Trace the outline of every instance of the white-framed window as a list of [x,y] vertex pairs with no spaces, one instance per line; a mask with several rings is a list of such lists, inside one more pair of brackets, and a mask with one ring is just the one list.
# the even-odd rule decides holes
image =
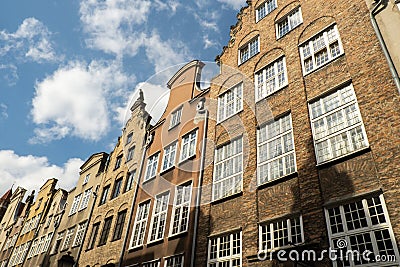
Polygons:
[[257,133],[257,169],[258,185],[283,177],[296,172],[296,160],[291,113],[278,119],[261,126]]
[[27,258],[29,259],[33,257],[35,253],[36,249],[38,245],[39,239],[35,239],[32,243],[32,245],[29,251]]
[[208,248],[208,267],[225,266],[234,267],[238,267],[242,266],[242,232],[231,233],[224,235],[218,237],[210,238]]
[[75,228],[71,228],[67,230],[66,235],[62,248],[62,250],[65,250],[69,248],[72,238],[73,237]]
[[311,120],[312,129],[317,162],[319,164],[345,156],[368,147],[369,146],[362,120],[353,86],[350,84],[327,95],[313,102],[309,103],[309,109]]
[[88,182],[90,178],[90,174],[87,174],[84,179],[83,184],[89,183]]
[[259,53],[260,49],[260,47],[259,36],[257,36],[251,40],[241,47],[239,48],[238,55],[238,65],[239,65],[245,62],[258,53]]
[[235,86],[225,92],[218,97],[218,117],[217,122],[219,123],[230,117],[234,115],[243,109],[243,83],[241,82]]
[[87,208],[92,192],[92,188],[88,188],[90,189],[85,190],[85,192],[84,192],[82,200],[80,204],[79,211],[84,209]]
[[53,215],[49,215],[46,222],[45,227],[46,228],[48,228],[50,225],[52,221],[53,217]]
[[114,169],[118,169],[121,165],[122,161],[122,156],[124,155],[120,155],[116,158],[115,167]]
[[62,241],[63,240],[65,231],[58,233],[57,236],[56,240],[52,249],[52,254],[58,253],[58,251],[61,245]]
[[270,13],[277,8],[277,0],[267,0],[256,8],[256,22],[257,22],[268,15]]
[[164,236],[165,227],[169,200],[170,192],[168,191],[158,195],[155,197],[155,201],[153,206],[153,210],[151,220],[149,234],[148,242],[155,242],[153,241],[161,240]]
[[147,162],[146,173],[144,181],[146,181],[156,176],[157,170],[158,161],[160,153],[159,151],[148,158]]
[[268,65],[255,73],[255,80],[256,98],[256,102],[272,94],[286,86],[288,83],[286,64],[285,56],[283,56]]
[[341,55],[344,54],[344,50],[342,44],[336,24],[331,26],[330,26],[310,39],[299,46],[300,53],[303,71],[303,76],[325,65]]
[[297,216],[299,217],[294,217],[267,223],[263,223],[259,225],[259,247],[260,251],[268,252],[289,247],[291,246],[300,244],[304,242],[304,238],[302,216]]
[[144,262],[142,265],[142,267],[160,267],[160,260],[158,259],[159,260],[155,260],[148,262]]
[[188,228],[190,208],[192,188],[192,181],[188,184],[180,185],[181,186],[176,186],[174,203],[171,223],[170,228],[170,235],[175,235],[181,233],[186,232]]
[[130,143],[132,140],[133,136],[133,132],[130,132],[127,136],[126,145]]
[[46,239],[46,236],[41,236],[43,237],[40,237],[38,244],[38,245],[35,251],[34,256],[36,256],[41,253],[42,250]]
[[243,150],[242,137],[240,137],[230,142],[230,143],[217,148],[215,152],[214,165],[213,186],[212,199],[216,200],[238,193],[242,191],[243,162]]
[[31,241],[28,241],[28,242],[22,245],[20,249],[21,257],[19,259],[18,264],[22,264],[23,263],[28,252],[28,250],[30,246]]
[[[358,251],[362,256],[366,250],[370,250],[369,259],[374,259],[378,254],[381,258],[394,259],[397,263],[399,259],[399,254],[392,228],[390,222],[383,195],[382,194],[352,201],[349,203],[335,206],[325,209],[326,221],[328,227],[329,239],[332,248],[336,250],[342,250],[345,256],[347,250]],[[336,266],[372,266],[370,263],[361,257],[358,259],[355,257],[347,260],[343,260],[339,259],[333,263]],[[378,266],[388,264],[388,262],[375,262],[373,266]]]
[[51,241],[51,240],[53,236],[53,232],[50,232],[46,237],[45,242],[42,249],[41,253],[45,253],[49,248]]
[[133,159],[133,157],[135,150],[135,146],[133,146],[128,149],[127,161],[129,161]]
[[170,257],[169,257],[165,259],[165,267],[183,267],[184,261],[184,255],[175,255]]
[[78,226],[75,237],[73,244],[73,247],[80,246],[83,240],[83,239],[87,224],[87,222],[83,222],[85,223],[80,223]]
[[182,137],[181,147],[180,154],[180,160],[181,162],[191,157],[196,155],[197,134],[197,130],[195,130],[187,134]]
[[143,203],[139,204],[137,213],[136,214],[135,222],[133,228],[133,232],[130,247],[137,247],[143,245],[144,238],[146,230],[149,212],[150,205],[150,201],[148,201]]
[[136,173],[136,169],[130,172],[128,172],[127,177],[127,179],[125,185],[124,192],[126,192],[132,189],[133,188],[133,184],[135,177]]
[[72,215],[77,212],[79,205],[82,195],[83,194],[78,194],[80,195],[75,196],[70,210],[69,215],[69,216]]
[[178,125],[180,122],[181,121],[182,107],[180,107],[171,114],[169,129],[171,129]]
[[162,166],[162,170],[164,171],[171,168],[175,165],[176,151],[177,146],[177,142],[175,142],[171,144],[164,148],[164,152]]
[[301,7],[298,7],[293,10],[287,15],[279,20],[276,24],[276,31],[277,39],[281,38],[282,37],[291,31],[303,22],[303,20],[301,12]]

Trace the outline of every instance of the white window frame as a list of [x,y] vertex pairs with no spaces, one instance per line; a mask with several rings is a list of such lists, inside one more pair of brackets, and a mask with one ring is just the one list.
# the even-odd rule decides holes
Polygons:
[[140,266],[145,267],[160,267],[160,259],[156,259],[158,260],[154,260],[142,263],[142,265]]
[[[297,172],[296,152],[294,142],[293,127],[291,113],[288,114],[263,125],[257,130],[257,178],[258,186],[278,179]],[[269,133],[268,128],[272,125],[273,126],[279,124],[279,129],[273,129],[279,131],[274,136],[268,137]],[[292,149],[285,152],[285,136],[289,136],[291,140],[289,141],[292,145]],[[270,145],[275,143],[275,154],[277,149],[281,153],[270,158],[269,158],[271,146]],[[276,166],[280,171],[280,166],[282,166],[282,174],[275,177],[271,177]],[[283,128],[285,120],[288,120],[290,128],[286,129]],[[262,132],[265,132],[265,140],[261,141]],[[289,171],[287,168],[292,159],[294,166],[290,166]],[[261,154],[266,159],[261,162]],[[266,168],[267,176],[262,170]],[[261,149],[264,145],[267,149]]]
[[[161,167],[162,171],[166,171],[166,170],[170,169],[175,166],[177,151],[177,141],[174,142],[164,148],[163,154],[163,158]],[[167,164],[166,166],[164,165]]]
[[[390,221],[383,194],[376,195],[368,196],[353,200],[344,204],[338,205],[334,205],[325,208],[325,216],[328,232],[330,245],[334,249],[339,249],[337,245],[339,239],[346,241],[346,246],[341,249],[353,250],[351,247],[352,244],[350,238],[351,236],[363,234],[369,234],[373,248],[371,256],[376,255],[382,256],[385,254],[380,253],[374,233],[380,231],[388,231],[397,262],[400,257],[396,241]],[[348,228],[348,222],[346,219],[344,206],[354,204],[361,201],[362,209],[365,215],[366,222],[368,226],[350,230]],[[370,208],[367,201],[376,198],[378,198],[383,211],[380,215],[384,215],[385,221],[384,223],[373,224],[371,219]],[[334,214],[339,217],[334,222],[338,222],[339,218],[342,224],[343,230],[342,232],[332,233],[329,210],[339,208],[339,214]],[[372,264],[359,264],[356,266],[377,266],[386,265],[390,262],[376,262]],[[353,260],[351,258],[349,262],[351,267],[355,267]],[[336,267],[338,263],[334,261],[332,266]],[[359,216],[356,218],[352,215],[351,217],[359,220]],[[351,209],[351,211],[355,211],[358,215],[358,211]],[[374,207],[379,206],[374,202]],[[361,255],[364,251],[359,251]],[[391,266],[394,264],[391,261]]]
[[[235,115],[241,111],[243,110],[243,82],[240,82],[234,86],[224,92],[218,96],[218,104],[217,119],[217,123],[220,123]],[[228,107],[229,109],[230,105],[232,105],[232,113],[227,113],[229,112]],[[231,100],[229,99],[232,98]]]
[[[301,6],[298,6],[292,10],[286,15],[280,19],[275,23],[276,31],[276,38],[277,40],[285,36],[291,32],[294,29],[303,23],[302,13],[301,10]],[[280,24],[283,23],[287,23],[289,28],[287,32],[283,33],[280,32]],[[293,24],[292,18],[293,16],[297,16],[297,12],[298,13],[299,19],[298,23],[297,20],[295,22],[298,24]]]
[[90,174],[87,174],[84,179],[83,184],[83,185],[87,183],[88,183],[88,182],[90,178]]
[[[267,0],[256,8],[256,23],[258,22],[269,14],[277,8],[277,0]],[[260,17],[260,12],[262,9],[265,10],[265,14],[262,14],[264,15]],[[272,5],[272,6],[270,5],[271,3]]]
[[[288,79],[286,63],[286,56],[281,56],[269,64],[263,68],[255,72],[255,88],[256,102],[257,102],[273,94],[288,85]],[[273,82],[274,85],[272,89],[267,88],[267,85],[269,85],[269,82]],[[267,73],[271,73],[271,69],[273,72],[275,74],[267,79]],[[278,66],[282,63],[283,71],[279,72]],[[282,83],[280,80],[283,76],[284,80]],[[262,82],[260,85],[260,76],[262,78]]]
[[128,161],[132,160],[133,158],[133,157],[135,150],[136,147],[134,145],[132,146],[128,149],[127,160]]
[[[167,257],[164,260],[164,267],[183,267],[184,265],[184,254],[178,254],[180,255],[175,255]],[[171,264],[168,264],[169,261],[172,261]],[[176,261],[179,259],[180,261],[180,263]]]
[[[168,209],[169,203],[170,192],[168,191],[167,191],[157,195],[153,204],[153,208],[152,213],[150,226],[148,234],[148,243],[152,243],[163,239],[166,226]],[[153,230],[155,234],[153,238]],[[162,227],[159,226],[163,223]]]
[[66,250],[70,247],[71,242],[75,232],[75,227],[71,228],[67,230],[65,238],[63,244],[61,248],[61,251]]
[[85,223],[81,223],[78,225],[74,240],[72,246],[73,247],[80,246],[83,241],[85,231],[87,226],[87,222],[83,222]]
[[157,173],[159,157],[160,156],[160,152],[159,151],[148,157],[146,164],[146,173],[144,179],[144,181],[147,181],[155,177],[156,177]]
[[[318,165],[338,159],[365,149],[369,147],[369,144],[355,93],[353,86],[349,84],[338,89],[326,95],[308,103],[315,152],[317,163]],[[335,107],[327,111],[325,109],[326,103],[334,99],[335,95],[339,97],[339,103]],[[355,145],[351,132],[356,130],[359,134]],[[338,116],[342,116],[343,121],[334,125],[334,117],[339,118]],[[342,138],[342,141],[334,143],[336,137]],[[344,110],[352,108],[351,113],[346,114]],[[328,127],[328,122],[330,121],[334,127]],[[349,119],[346,118],[349,114],[353,116]],[[343,140],[343,136],[347,137],[347,141]],[[340,151],[341,155],[334,155]],[[343,124],[342,128],[339,127]]]
[[[142,246],[144,242],[146,231],[148,219],[150,208],[150,201],[145,201],[147,202],[140,203],[137,210],[136,215],[135,222],[133,226],[132,235],[130,243],[130,248],[134,248]],[[136,240],[135,239],[135,235],[137,231]]]
[[[65,231],[64,231],[57,233],[57,237],[54,244],[53,245],[52,250],[52,254],[58,253],[58,252],[62,247],[62,242],[64,238]],[[57,245],[57,241],[60,240],[58,248],[56,247]]]
[[[246,62],[256,55],[260,52],[260,39],[259,35],[257,35],[245,44],[241,46],[238,50],[238,65],[240,65]],[[255,44],[257,45],[256,50],[254,50],[254,46]],[[246,53],[247,55],[244,59],[243,57]]]
[[86,208],[87,208],[88,204],[89,203],[92,192],[92,188],[90,188],[86,190],[85,191],[83,195],[83,197],[80,204],[78,212],[79,211],[80,211]]
[[[192,192],[192,180],[190,183],[186,183],[182,185],[175,186],[175,192],[173,209],[170,223],[170,227],[169,236],[174,236],[186,232],[188,229],[189,224],[190,212]],[[178,229],[175,233],[174,230],[176,215],[177,217],[177,224],[178,222],[177,229]],[[183,230],[181,230],[182,226],[185,221],[185,225]],[[185,208],[187,209],[186,216],[185,216]]]
[[197,145],[197,141],[198,131],[197,129],[195,130],[190,132],[182,136],[181,146],[180,151],[180,162],[182,162],[196,155]]
[[[208,244],[207,263],[207,267],[218,266],[223,263],[225,262],[229,262],[227,266],[232,266],[232,262],[235,260],[239,260],[240,261],[240,265],[238,266],[242,266],[242,258],[243,244],[242,231],[238,232],[236,232],[223,235],[217,237],[213,237],[209,238]],[[220,254],[220,249],[221,239],[227,237],[225,236],[229,236],[229,247],[230,255],[221,257]],[[240,239],[240,253],[233,254],[234,245],[233,238],[235,234],[239,234]],[[211,253],[213,240],[216,240],[216,258],[211,259]]]
[[133,187],[133,186],[135,179],[136,173],[136,169],[133,170],[129,172],[128,171],[127,177],[126,184],[125,182],[124,192],[126,192],[132,189]]
[[[213,184],[212,193],[212,200],[214,201],[225,198],[243,191],[243,136],[241,136],[232,140],[228,143],[218,147],[215,149],[214,158]],[[241,170],[230,175],[226,175],[224,170],[230,169],[232,172],[237,168],[236,164],[240,164],[239,169]],[[221,165],[221,174],[224,178],[217,178],[217,168]],[[221,183],[221,194],[216,196],[216,189]],[[231,188],[224,188],[224,183],[229,182],[230,180]],[[235,183],[235,178],[240,177],[240,187]],[[241,141],[240,151],[237,151],[237,142]],[[230,151],[232,151],[232,155],[228,156],[225,154]],[[226,164],[231,164],[232,168],[226,168]],[[219,157],[219,152],[223,154]],[[235,158],[239,158],[237,159],[235,163]],[[233,182],[231,181],[233,178]]]
[[[265,252],[269,252],[287,248],[295,246],[304,243],[304,232],[302,216],[301,215],[295,216],[278,220],[268,222],[260,223],[259,226],[259,251]],[[275,230],[282,231],[281,229],[276,229],[274,228],[276,224],[281,224],[283,223],[286,222],[287,228],[285,228],[287,234],[288,244],[281,246],[275,246],[274,243],[275,239],[273,235]],[[292,223],[293,219],[299,220],[301,238],[300,242],[293,242]],[[263,234],[267,227],[270,227],[270,236],[271,240],[269,240],[271,243],[271,248],[265,250],[264,243],[267,241]],[[278,236],[281,237],[283,236]]]
[[79,194],[75,196],[72,204],[71,207],[69,214],[69,216],[73,215],[74,214],[78,211],[79,206],[82,196],[81,192],[80,194]]
[[[302,65],[303,75],[304,76],[328,64],[337,58],[344,54],[344,50],[338,29],[336,24],[332,24],[316,34],[312,37],[306,41],[299,45],[300,56]],[[317,65],[316,55],[324,51],[325,50],[327,55],[327,59],[323,62]],[[334,55],[332,54],[331,47],[335,44],[339,45],[337,47],[339,50],[338,54]],[[306,65],[306,60],[312,63],[312,67],[310,70]],[[332,40],[328,33],[332,30],[334,31],[334,37]]]
[[41,252],[42,253],[46,252],[49,248],[51,241],[51,240],[53,236],[53,232],[50,232],[46,237],[46,239]]
[[183,106],[180,107],[174,111],[173,111],[171,115],[169,129],[171,129],[175,127],[180,124],[182,112]]

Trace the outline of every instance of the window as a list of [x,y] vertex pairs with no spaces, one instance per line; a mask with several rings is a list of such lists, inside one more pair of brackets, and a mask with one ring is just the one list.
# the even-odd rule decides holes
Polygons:
[[189,212],[191,199],[192,183],[176,187],[175,195],[172,218],[171,224],[170,235],[178,234],[187,231],[189,219]]
[[147,262],[143,263],[142,266],[143,267],[160,267],[160,260],[154,260],[156,261]]
[[103,205],[106,202],[108,194],[110,187],[110,185],[108,185],[104,187],[102,195],[100,201],[99,205]]
[[147,161],[146,173],[144,181],[146,181],[156,176],[156,174],[158,162],[160,152],[157,152],[157,153],[149,157]]
[[255,77],[256,101],[260,100],[272,94],[281,89],[288,84],[286,65],[285,57],[281,57],[264,68],[256,72]]
[[131,171],[133,172],[128,172],[124,192],[126,192],[132,189],[135,175],[136,174],[136,170]]
[[225,266],[237,267],[242,266],[242,252],[241,245],[242,235],[241,231],[236,233],[233,233],[214,238],[210,238],[209,242],[208,251],[208,267]]
[[260,127],[257,136],[257,164],[258,184],[260,185],[264,183],[290,174],[296,172],[296,161],[291,115],[289,114],[265,125]]
[[301,13],[301,9],[302,8],[298,7],[297,8],[281,19],[276,23],[277,37],[277,39],[281,38],[303,22],[302,16]]
[[267,252],[284,248],[302,243],[304,240],[302,222],[302,217],[301,216],[297,217],[291,218],[268,223],[260,224],[259,229],[260,239],[260,250]]
[[[327,221],[330,243],[332,248],[340,250],[338,243],[339,240],[345,240],[346,246],[342,250],[357,250],[362,256],[364,251],[368,250],[372,252],[369,256],[370,259],[374,259],[374,256],[378,255],[382,258],[396,256],[396,259],[400,259],[387,211],[382,193],[381,195],[369,197],[346,204],[325,209]],[[356,257],[348,262],[339,260],[333,266],[351,266],[369,264],[361,256],[359,260]],[[373,266],[381,266],[377,261]]]
[[167,211],[169,199],[169,192],[167,192],[156,196],[152,214],[150,231],[149,242],[151,242],[159,240],[163,238],[164,234],[165,227],[167,214]]
[[115,168],[113,169],[118,169],[120,167],[122,160],[122,155],[118,156],[116,159]]
[[127,136],[126,145],[130,143],[132,141],[133,133],[134,132],[129,133]]
[[59,247],[60,249],[61,243],[62,241],[64,236],[64,232],[60,232],[62,233],[58,233],[57,236],[54,246],[52,250],[52,254],[54,254],[58,253]]
[[106,244],[111,227],[113,216],[106,218],[104,224],[100,237],[99,244],[99,246]]
[[198,130],[196,130],[187,134],[182,137],[181,147],[180,156],[180,160],[181,162],[191,157],[196,155],[197,132],[197,131]]
[[69,230],[68,228],[66,235],[62,248],[62,250],[64,250],[68,249],[71,242],[72,238],[74,234],[74,228],[70,228]]
[[127,211],[125,210],[118,213],[117,220],[113,236],[113,241],[118,240],[121,238],[125,221],[125,219]]
[[182,107],[181,107],[175,111],[171,114],[170,124],[169,129],[171,129],[178,125],[180,123],[182,111]]
[[135,150],[135,146],[133,146],[128,149],[127,161],[128,161],[132,160]]
[[131,243],[130,247],[137,247],[142,245],[143,243],[145,233],[147,224],[148,216],[149,212],[150,202],[147,202],[139,204],[138,209],[136,215],[135,222],[133,227],[133,231]]
[[45,227],[46,228],[48,228],[50,226],[53,216],[54,215],[49,215],[49,216],[46,222]]
[[112,199],[116,198],[120,193],[122,184],[122,180],[124,179],[120,178],[115,181],[113,192],[111,198]]
[[39,240],[39,242],[34,254],[34,256],[36,256],[40,254],[42,249],[45,242],[46,236],[42,236]]
[[165,262],[165,267],[183,267],[184,257],[183,255],[176,255],[178,256],[173,256],[166,259]]
[[83,184],[89,183],[88,182],[90,178],[90,174],[87,174],[84,179]]
[[70,210],[69,215],[69,216],[75,214],[78,209],[79,205],[82,195],[83,194],[78,194],[80,195],[75,196]]
[[213,200],[221,199],[221,198],[229,196],[242,191],[242,176],[243,168],[242,137],[241,137],[229,143],[216,149],[214,163],[213,191],[212,196]]
[[368,143],[366,135],[354,90],[351,84],[317,100],[309,104],[309,109],[313,134],[314,144],[318,164],[326,162],[352,153],[368,147]]
[[172,168],[175,164],[176,152],[177,142],[174,142],[174,143],[168,146],[164,149],[164,154],[162,168],[163,171]]
[[73,247],[81,245],[85,232],[87,223],[85,222],[80,224],[79,223],[77,230],[75,238],[73,243]]
[[92,192],[92,188],[85,190],[79,209],[79,211],[84,209],[87,208]]
[[242,89],[243,91],[243,83],[240,83],[222,94],[218,97],[218,123],[232,116],[242,110],[243,106]]
[[238,63],[239,65],[245,62],[257,54],[260,50],[259,40],[259,36],[257,36],[254,38],[239,49],[239,58]]
[[45,253],[48,249],[50,245],[51,239],[52,241],[53,234],[52,232],[50,233],[46,236],[45,244],[44,242],[43,248],[41,252],[41,253]]
[[38,201],[37,206],[36,204],[36,209],[37,211],[40,207],[42,203],[43,199],[44,198],[40,198]]
[[94,245],[96,241],[100,225],[100,223],[97,223],[93,224],[92,232],[89,239],[88,248],[87,248],[88,250],[93,249]]
[[267,0],[267,1],[260,5],[256,10],[256,22],[257,22],[268,15],[270,13],[277,8],[277,4],[276,0]]
[[35,239],[32,243],[32,245],[27,257],[28,257],[28,259],[33,257],[35,254],[36,249],[38,245],[39,240],[37,239]]
[[328,63],[344,53],[338,30],[336,25],[333,25],[323,31],[315,36],[310,40],[304,43],[299,47],[300,51],[301,59],[303,70],[304,75]]

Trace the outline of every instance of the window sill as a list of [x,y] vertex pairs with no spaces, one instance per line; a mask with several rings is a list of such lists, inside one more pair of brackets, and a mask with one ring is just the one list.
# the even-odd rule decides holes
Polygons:
[[303,23],[302,21],[301,23],[297,25],[293,28],[288,31],[288,32],[283,35],[279,37],[277,35],[276,41],[277,39],[277,41],[282,39],[286,36],[287,36],[293,31],[297,28],[301,26]]
[[174,169],[175,169],[175,165],[172,166],[164,170],[162,170],[160,171],[160,175],[162,175]]
[[370,151],[370,146],[368,145],[369,146],[354,151],[342,156],[331,159],[320,163],[317,163],[316,166],[318,168],[323,168],[328,167],[337,163],[356,157],[369,151]]
[[148,183],[156,179],[157,176],[154,176],[148,179],[143,181],[142,183],[143,185]]
[[295,172],[279,177],[272,180],[266,181],[262,183],[257,185],[258,189],[260,189],[280,183],[286,181],[290,179],[298,176],[297,169]]
[[148,241],[147,246],[148,247],[154,246],[164,242],[164,239],[162,238],[160,239],[155,240],[151,241]]
[[257,104],[263,100],[266,100],[272,96],[273,96],[277,93],[288,87],[288,83],[287,83],[275,91],[263,97],[256,99],[255,103]]
[[240,191],[240,192],[232,194],[232,195],[222,197],[218,199],[214,200],[211,201],[211,204],[218,204],[229,200],[243,195],[243,191]]
[[188,232],[188,230],[174,234],[172,234],[168,236],[168,240],[171,240],[176,238],[180,238],[187,234]]
[[257,53],[250,57],[246,60],[242,62],[239,63],[238,61],[238,67],[239,67],[246,63],[246,62],[250,62],[249,61],[260,53],[260,51],[257,52]]
[[194,160],[192,159],[196,158],[196,154],[192,155],[182,160],[178,163],[178,166],[183,164],[189,161],[190,160]]
[[173,126],[168,128],[168,131],[172,130],[176,128],[180,125],[180,122],[179,122]]
[[135,247],[130,247],[128,248],[128,252],[131,252],[143,249],[144,247],[143,243],[142,245],[134,246]]
[[233,114],[228,117],[224,118],[223,120],[217,121],[216,125],[219,125],[228,120],[236,115],[238,115],[242,113],[243,111],[243,107],[242,109]]
[[318,66],[318,67],[306,73],[305,72],[303,68],[303,77],[305,77],[309,75],[322,69],[331,63],[344,56],[345,55],[344,51],[343,53],[337,56],[336,57],[329,60],[322,65]]

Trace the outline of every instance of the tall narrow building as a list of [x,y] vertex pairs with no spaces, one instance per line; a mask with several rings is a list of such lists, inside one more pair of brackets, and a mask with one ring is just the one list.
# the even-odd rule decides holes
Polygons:
[[168,82],[168,87],[170,91],[169,100],[164,113],[156,124],[149,130],[142,168],[138,169],[139,175],[137,194],[133,203],[135,211],[131,214],[128,235],[128,243],[124,250],[123,266],[189,266],[193,264],[195,233],[197,219],[196,204],[200,201],[198,192],[201,178],[202,146],[205,137],[204,132],[206,113],[204,109],[205,98],[208,94],[208,90],[200,90],[198,85],[202,68],[204,64],[199,61],[192,61],[181,68]]
[[[371,17],[386,7],[381,1],[311,1],[261,0],[251,1],[239,12],[237,24],[231,28],[231,39],[217,60],[221,67],[221,74],[214,78],[210,92],[210,100],[218,103],[214,111],[215,120],[209,120],[207,138],[216,145],[215,149],[207,149],[206,157],[215,163],[205,169],[202,195],[204,204],[201,209],[196,266],[398,266],[400,260],[398,249],[400,234],[400,221],[398,201],[400,196],[399,176],[400,128],[399,92],[376,32],[373,27]],[[350,250],[368,254],[369,259],[339,257]],[[391,1],[385,1],[394,17],[399,15],[398,7]],[[289,254],[302,254],[315,251],[316,259],[309,255],[289,258]],[[336,260],[329,258],[326,250],[330,248],[337,251]]]
[[86,236],[81,257],[79,259],[79,266],[117,266],[120,261],[127,235],[129,217],[132,212],[134,197],[137,190],[137,178],[142,158],[145,140],[150,120],[150,117],[146,110],[142,91],[140,92],[139,97],[134,103],[131,108],[131,115],[126,124],[121,137],[118,138],[118,142],[109,157],[107,167],[103,174],[98,192],[99,196],[95,205],[89,224],[88,234]]

